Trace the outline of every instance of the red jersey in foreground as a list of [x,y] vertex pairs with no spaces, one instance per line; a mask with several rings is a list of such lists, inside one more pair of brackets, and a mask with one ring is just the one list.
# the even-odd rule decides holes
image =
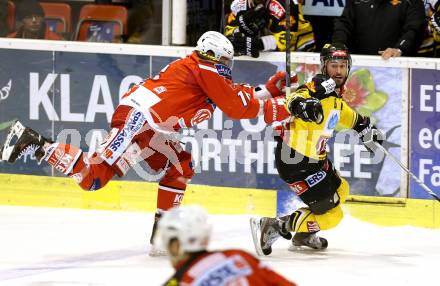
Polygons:
[[177,265],[175,275],[163,285],[168,286],[232,286],[296,286],[296,284],[287,280],[263,264],[256,258],[252,255],[244,251],[238,250],[223,250],[225,251],[205,252],[195,253],[188,259]]

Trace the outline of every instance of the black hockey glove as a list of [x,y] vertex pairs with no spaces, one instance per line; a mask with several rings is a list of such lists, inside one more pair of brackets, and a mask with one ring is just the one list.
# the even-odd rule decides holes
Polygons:
[[288,108],[290,112],[293,116],[298,117],[307,122],[314,122],[320,124],[323,120],[323,111],[321,103],[318,98],[308,98],[306,99],[299,97],[291,101]]
[[315,97],[320,98],[335,91],[336,85],[335,81],[329,77],[322,74],[317,74],[317,75],[313,77],[311,82],[312,88],[310,88],[312,91],[312,95]]
[[368,117],[363,117],[359,115],[358,121],[353,129],[358,132],[358,136],[362,141],[365,146],[369,151],[374,153],[377,148],[376,143],[382,145],[383,142],[385,138],[384,134],[378,129],[373,125],[370,122],[370,118]]
[[265,26],[266,22],[266,18],[267,12],[265,6],[260,4],[248,10],[237,13],[237,19],[238,23],[239,31],[243,33],[247,36],[252,37],[258,36],[259,32]]
[[234,47],[235,56],[247,55],[255,58],[259,58],[260,50],[263,50],[263,44],[261,40],[262,39],[249,37],[241,33],[235,33],[230,39]]

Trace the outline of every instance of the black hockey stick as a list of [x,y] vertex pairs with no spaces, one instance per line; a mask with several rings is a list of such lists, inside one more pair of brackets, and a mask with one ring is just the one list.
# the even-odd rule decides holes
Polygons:
[[440,197],[435,193],[427,186],[416,176],[405,166],[404,166],[402,162],[395,157],[389,152],[381,145],[377,143],[375,143],[378,148],[387,156],[393,160],[395,162],[405,171],[419,184],[422,188],[434,198],[438,201],[440,202]]
[[287,0],[285,4],[286,14],[285,12],[286,28],[286,79],[286,95],[290,95],[291,77],[290,79],[291,73],[291,63],[290,46],[291,42],[290,27],[290,0]]

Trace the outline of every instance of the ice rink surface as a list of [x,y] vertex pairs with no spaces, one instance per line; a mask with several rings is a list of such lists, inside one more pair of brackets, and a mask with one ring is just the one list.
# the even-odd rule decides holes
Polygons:
[[[142,213],[18,207],[1,206],[0,213],[0,285],[16,285],[43,286],[56,285],[67,286],[88,285],[92,286],[111,285],[160,285],[174,272],[166,258],[152,258],[147,255],[148,243],[153,217],[152,213]],[[440,259],[440,230],[436,230],[408,227],[380,227],[357,220],[347,215],[336,229],[321,234],[329,240],[329,248],[324,252],[309,251],[295,252],[288,252],[289,240],[277,241],[272,256],[262,258],[264,262],[280,273],[302,286],[353,285],[439,285]],[[214,230],[210,249],[239,248],[254,252],[249,229],[249,216],[228,216],[211,215]]]

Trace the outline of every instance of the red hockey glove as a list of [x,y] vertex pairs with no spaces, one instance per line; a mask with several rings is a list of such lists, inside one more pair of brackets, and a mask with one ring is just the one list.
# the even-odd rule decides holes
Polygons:
[[[266,89],[268,90],[272,97],[282,96],[285,92],[286,82],[286,72],[282,71],[279,71],[274,75],[269,78],[265,85]],[[293,76],[291,76],[291,84],[297,82],[297,78],[296,74]]]
[[285,101],[285,97],[279,96],[279,97],[268,99],[264,102],[264,120],[267,124],[271,124],[276,121],[282,121],[286,119],[290,116],[289,112],[285,109],[284,105]]

